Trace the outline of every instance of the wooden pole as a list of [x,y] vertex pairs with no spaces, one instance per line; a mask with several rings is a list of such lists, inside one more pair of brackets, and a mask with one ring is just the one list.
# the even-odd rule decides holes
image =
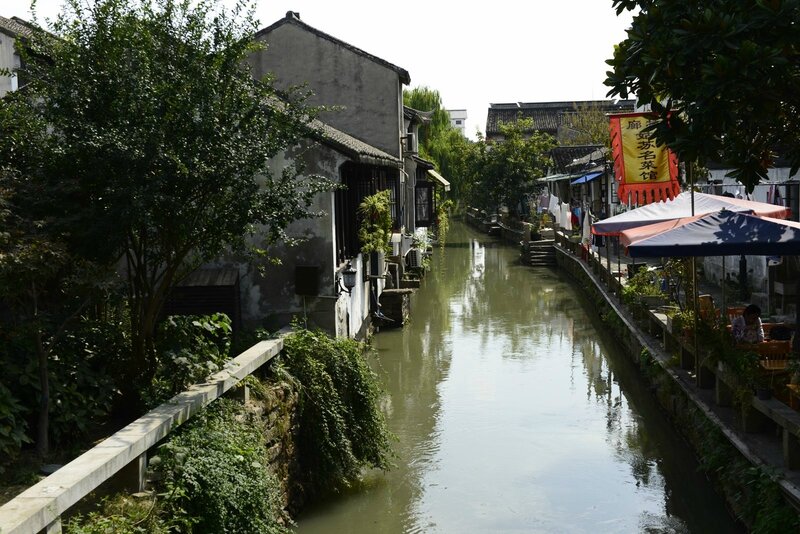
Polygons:
[[722,284],[721,282],[722,289],[722,296],[721,313],[726,316],[722,318],[723,320],[723,324],[728,324],[727,314],[726,291],[726,256],[722,256]]
[[[692,272],[693,306],[693,320],[694,326],[693,345],[695,365],[695,379],[698,386],[700,382],[700,361],[698,347],[698,287],[697,278],[696,257],[693,255],[691,263]],[[691,161],[686,169],[689,175],[690,187],[691,209],[691,215],[695,216],[694,185],[694,174]]]
[[612,266],[610,262],[610,236],[604,236],[605,241],[606,255],[607,262],[606,266],[607,274],[607,284],[610,290],[611,287],[612,275]]

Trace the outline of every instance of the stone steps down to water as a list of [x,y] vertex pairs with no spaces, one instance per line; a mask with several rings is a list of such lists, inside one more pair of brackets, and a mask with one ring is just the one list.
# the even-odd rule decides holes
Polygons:
[[554,247],[555,241],[551,239],[544,239],[546,240],[532,241],[528,242],[526,249],[528,249],[523,251],[523,257],[527,259],[527,264],[534,266],[553,266],[556,262],[555,249]]

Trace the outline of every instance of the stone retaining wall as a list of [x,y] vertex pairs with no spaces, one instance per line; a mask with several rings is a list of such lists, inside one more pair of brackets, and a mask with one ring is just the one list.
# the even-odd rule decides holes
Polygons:
[[302,487],[299,482],[301,473],[298,472],[294,434],[299,396],[299,392],[294,384],[284,381],[266,384],[261,398],[256,399],[253,394],[247,402],[248,408],[267,422],[267,433],[266,438],[270,469],[280,481],[283,495],[283,507],[293,515],[304,505]]

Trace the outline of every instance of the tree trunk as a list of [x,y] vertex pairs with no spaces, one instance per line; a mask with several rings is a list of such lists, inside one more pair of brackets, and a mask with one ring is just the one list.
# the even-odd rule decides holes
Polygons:
[[40,458],[44,458],[49,452],[49,415],[50,401],[49,380],[48,353],[45,351],[42,339],[41,325],[39,324],[38,295],[35,281],[31,287],[32,300],[33,304],[33,316],[35,327],[34,339],[36,348],[40,390],[40,400],[37,429],[36,451]]
[[37,431],[37,453],[42,459],[49,454],[49,415],[50,403],[48,356],[42,344],[41,332],[37,327],[36,336],[36,348],[38,361],[40,389],[41,391]]

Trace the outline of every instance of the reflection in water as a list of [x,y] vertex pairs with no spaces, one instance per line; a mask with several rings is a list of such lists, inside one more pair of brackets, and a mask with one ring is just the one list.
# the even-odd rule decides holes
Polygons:
[[309,511],[299,520],[299,533],[501,532],[737,532],[720,501],[700,475],[685,445],[673,434],[628,363],[615,352],[614,342],[605,338],[594,311],[584,304],[574,289],[552,270],[528,268],[519,264],[516,251],[454,223],[445,256],[438,255],[420,291],[412,299],[412,323],[403,329],[379,333],[373,341],[378,353],[373,363],[384,381],[388,393],[385,406],[391,429],[396,435],[396,467],[388,473],[368,473],[362,486]]

